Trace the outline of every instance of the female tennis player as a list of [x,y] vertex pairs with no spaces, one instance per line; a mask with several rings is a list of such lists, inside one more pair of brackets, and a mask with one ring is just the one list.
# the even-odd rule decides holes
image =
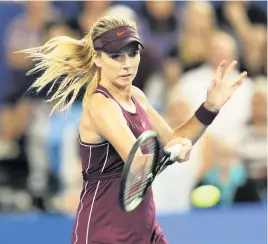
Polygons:
[[182,149],[178,159],[182,161],[186,161],[193,146],[216,116],[221,108],[241,83],[246,74],[246,71],[237,77],[228,77],[235,65],[236,61],[231,62],[227,68],[225,60],[220,64],[207,91],[207,98],[188,122],[181,126],[173,129],[164,121],[150,105],[142,91],[131,85],[138,70],[140,59],[140,49],[143,45],[138,35],[135,24],[119,18],[104,17],[99,19],[91,31],[82,40],[76,40],[66,37],[58,37],[51,40],[42,46],[24,51],[37,62],[36,67],[28,73],[30,74],[42,69],[43,73],[32,86],[39,91],[49,84],[55,85],[57,82],[57,89],[49,100],[57,102],[54,109],[67,109],[75,99],[80,89],[87,86],[83,101],[83,110],[79,126],[80,150],[84,183],[78,208],[72,236],[72,244],[144,244],[153,243],[163,244],[167,242],[156,220],[155,213],[155,207],[151,187],[147,192],[143,202],[133,211],[128,213],[123,211],[119,206],[118,197],[120,178],[125,161],[137,137],[146,130],[153,130],[157,132],[161,142],[167,149],[174,144],[182,144]]

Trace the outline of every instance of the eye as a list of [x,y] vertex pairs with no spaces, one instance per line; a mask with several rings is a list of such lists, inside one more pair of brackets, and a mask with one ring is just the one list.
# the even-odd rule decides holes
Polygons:
[[111,58],[115,60],[119,60],[120,59],[120,55],[118,54],[112,54],[111,56],[110,54],[110,58]]
[[134,57],[138,55],[139,54],[139,50],[135,50],[137,51],[134,51],[130,53],[129,54],[130,57]]

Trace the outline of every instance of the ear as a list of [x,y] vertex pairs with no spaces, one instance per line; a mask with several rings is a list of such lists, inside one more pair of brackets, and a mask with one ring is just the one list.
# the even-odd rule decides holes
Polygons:
[[93,55],[95,56],[93,58],[95,65],[99,68],[103,67],[102,66],[102,64],[101,55],[97,53]]

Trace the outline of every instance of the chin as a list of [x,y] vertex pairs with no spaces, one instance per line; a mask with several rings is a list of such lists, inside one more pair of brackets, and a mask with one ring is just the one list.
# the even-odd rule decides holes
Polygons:
[[133,78],[132,77],[124,78],[120,78],[122,77],[118,78],[116,83],[119,87],[123,88],[121,87],[125,87],[131,85],[132,85],[133,81]]

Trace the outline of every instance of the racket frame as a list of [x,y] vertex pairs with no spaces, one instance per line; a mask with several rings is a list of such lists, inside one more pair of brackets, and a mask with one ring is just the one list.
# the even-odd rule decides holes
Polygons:
[[[160,143],[157,137],[157,133],[154,131],[148,130],[150,131],[146,131],[140,135],[134,144],[125,163],[122,174],[120,183],[119,192],[119,201],[120,205],[123,210],[128,212],[132,211],[139,205],[146,193],[148,189],[152,184],[156,176],[162,172],[168,165],[167,163],[170,161],[170,157],[171,153],[166,151],[164,151],[164,155],[160,162],[159,160],[161,147]],[[124,203],[124,195],[127,179],[133,162],[133,158],[134,158],[137,151],[144,142],[149,138],[155,141],[155,152],[156,154],[152,163],[152,174],[151,178],[147,183],[140,197],[136,197],[138,198],[143,198],[138,200],[137,201],[137,206],[133,209],[129,210]],[[136,198],[133,200],[134,202]]]

